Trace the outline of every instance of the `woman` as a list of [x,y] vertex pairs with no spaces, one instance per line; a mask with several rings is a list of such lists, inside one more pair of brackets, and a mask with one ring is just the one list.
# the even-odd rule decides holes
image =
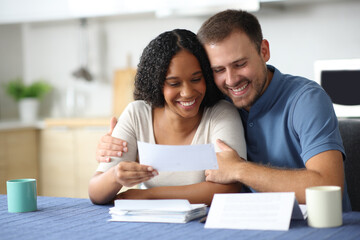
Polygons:
[[[225,185],[206,182],[204,171],[174,172],[158,172],[150,166],[141,165],[136,161],[137,155],[137,141],[168,145],[181,145],[215,143],[216,139],[221,139],[236,150],[242,157],[246,157],[246,147],[241,123],[237,110],[229,103],[221,99],[222,95],[214,84],[211,68],[205,52],[194,33],[187,30],[178,29],[161,34],[149,43],[142,54],[135,79],[135,86],[134,97],[136,101],[128,105],[121,115],[111,136],[127,141],[128,152],[121,157],[113,157],[110,163],[101,162],[89,185],[89,196],[94,204],[105,204],[117,199],[187,199],[192,203],[205,203],[210,205],[214,193],[239,192],[241,187],[238,183]],[[146,189],[130,189],[122,193],[118,193],[123,186],[130,187],[142,182]]]

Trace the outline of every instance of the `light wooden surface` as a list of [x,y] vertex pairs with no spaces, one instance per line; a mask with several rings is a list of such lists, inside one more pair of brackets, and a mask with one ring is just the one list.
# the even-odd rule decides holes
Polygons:
[[109,116],[110,117],[94,118],[48,118],[44,120],[44,126],[48,128],[51,127],[71,127],[69,128],[76,127],[86,127],[91,126],[89,127],[100,126],[109,126],[111,117]]
[[109,127],[91,129],[85,128],[67,128],[63,129],[51,128],[44,129],[41,133],[40,150],[41,148],[40,168],[41,190],[41,195],[45,196],[66,197],[71,197],[88,198],[88,184],[91,177],[94,174],[98,164],[95,158],[95,153],[96,147],[100,139],[106,132]]
[[74,148],[75,150],[73,135],[72,131],[66,130],[63,131],[59,130],[46,129],[41,132],[40,139],[40,177],[39,184],[41,187],[41,191],[39,194],[44,196],[75,197],[76,192],[75,189],[76,180]]
[[0,131],[0,194],[6,194],[6,181],[11,179],[28,178],[33,178],[38,179],[38,136],[39,130],[35,128],[25,128],[21,129],[14,129],[6,131]]
[[[98,164],[95,158],[95,151],[100,138],[105,134],[105,129],[89,129],[75,128],[62,130],[49,128],[41,131],[40,138],[40,175],[39,180],[40,190],[39,195],[44,196],[65,197],[88,198],[88,187],[89,181],[95,172]],[[124,186],[121,191],[128,190]],[[131,188],[138,188],[136,186]]]
[[95,158],[95,151],[100,138],[108,131],[109,125],[109,119],[82,119],[51,119],[44,121],[49,124],[44,129],[40,130],[36,128],[23,128],[0,131],[0,194],[6,194],[6,181],[10,179],[25,178],[37,178],[38,195],[43,196],[68,197],[88,198],[88,184],[98,165],[98,163]]
[[75,132],[75,145],[78,146],[75,152],[76,164],[75,168],[77,173],[77,187],[76,191],[79,197],[88,197],[88,186],[90,178],[94,175],[96,168],[97,170],[98,163],[95,159],[95,152],[96,148],[101,136],[103,136],[104,132],[99,130],[100,131],[88,131],[90,130],[83,131],[79,130]]
[[117,117],[119,117],[122,112],[125,108],[130,102],[134,101],[133,95],[134,87],[134,82],[136,71],[136,69],[130,68],[126,69],[120,70],[115,71],[113,87],[113,115]]

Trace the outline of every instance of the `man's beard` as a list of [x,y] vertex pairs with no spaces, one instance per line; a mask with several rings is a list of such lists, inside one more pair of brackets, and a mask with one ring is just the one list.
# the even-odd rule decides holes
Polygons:
[[[241,98],[234,102],[235,106],[238,108],[250,109],[260,97],[261,97],[265,90],[265,86],[267,82],[267,68],[265,68],[264,71],[263,79],[261,82],[257,81],[256,82],[257,84],[252,86],[255,93],[255,95],[250,99],[248,103],[240,104],[242,101]],[[254,84],[254,81],[252,81],[246,78],[245,80],[252,84]],[[236,100],[235,98],[234,100]],[[237,104],[238,102],[239,104]]]

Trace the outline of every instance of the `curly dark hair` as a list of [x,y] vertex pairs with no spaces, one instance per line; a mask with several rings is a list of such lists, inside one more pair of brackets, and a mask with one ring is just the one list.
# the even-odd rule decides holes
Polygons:
[[140,59],[140,60],[135,78],[134,100],[143,100],[154,107],[163,107],[165,103],[163,92],[164,83],[169,66],[172,59],[179,51],[186,50],[193,54],[199,62],[206,84],[206,91],[202,104],[201,102],[202,107],[207,106],[211,106],[224,97],[215,85],[211,67],[208,58],[204,49],[194,33],[188,30],[180,29],[175,29],[175,30],[164,32],[150,42],[145,48]]
[[211,44],[219,42],[223,40],[230,35],[233,31],[240,31],[245,33],[255,45],[259,53],[260,51],[261,45],[263,38],[261,26],[258,20],[254,15],[246,11],[229,9],[218,13],[211,17],[203,23],[199,30],[197,34],[198,38],[203,45],[207,44]]

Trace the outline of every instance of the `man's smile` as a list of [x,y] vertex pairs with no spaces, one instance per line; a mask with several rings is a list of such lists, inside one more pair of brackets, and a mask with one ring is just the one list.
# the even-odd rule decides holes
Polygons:
[[248,81],[246,84],[240,87],[228,87],[228,88],[232,94],[236,96],[241,95],[243,94],[245,89],[248,87],[249,83]]

